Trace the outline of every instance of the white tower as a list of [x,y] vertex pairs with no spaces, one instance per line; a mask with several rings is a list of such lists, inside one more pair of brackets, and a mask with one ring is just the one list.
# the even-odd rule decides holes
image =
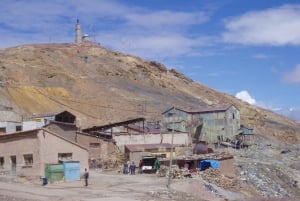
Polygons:
[[79,22],[79,19],[77,19],[77,22],[75,28],[75,43],[81,43],[82,41],[81,30]]

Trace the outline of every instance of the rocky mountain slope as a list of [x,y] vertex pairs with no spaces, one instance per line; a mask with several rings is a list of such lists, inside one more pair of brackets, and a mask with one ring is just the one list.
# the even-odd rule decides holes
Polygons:
[[241,123],[254,128],[261,133],[270,135],[282,141],[297,143],[300,139],[300,124],[270,111],[243,102],[228,94],[219,92],[189,78],[177,71],[154,61],[147,61],[141,58],[106,49],[96,44],[37,44],[19,46],[0,50],[0,95],[2,108],[10,107],[24,118],[33,113],[63,110],[67,110],[77,115],[79,125],[83,128],[119,121],[138,116],[144,116],[149,120],[155,121],[160,119],[161,112],[173,105],[180,107],[196,107],[202,105],[209,105],[231,103],[237,106],[241,112]]

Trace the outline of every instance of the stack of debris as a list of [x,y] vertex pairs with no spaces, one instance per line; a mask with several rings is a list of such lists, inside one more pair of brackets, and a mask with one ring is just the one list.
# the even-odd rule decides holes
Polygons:
[[227,152],[215,152],[213,153],[205,154],[201,154],[197,155],[197,154],[186,156],[188,155],[180,155],[175,159],[180,160],[202,160],[207,159],[222,160],[229,159],[233,158],[233,155]]
[[[171,178],[176,179],[190,178],[195,177],[199,177],[200,175],[199,170],[197,169],[189,169],[191,170],[184,168],[179,169],[178,165],[172,165],[171,168]],[[161,166],[159,170],[158,171],[158,176],[163,177],[168,177],[169,175],[169,167],[165,166]]]
[[179,169],[177,165],[177,168],[174,169],[173,172],[174,170],[173,177],[177,179],[178,179],[199,177],[200,174],[198,170],[196,169],[189,170],[185,168]]
[[221,174],[220,170],[216,169],[209,168],[204,171],[201,171],[200,174],[204,180],[205,180],[210,183],[214,184],[222,188],[229,190],[235,190],[239,189],[240,186],[238,180],[235,178],[233,178],[227,177],[222,174]]

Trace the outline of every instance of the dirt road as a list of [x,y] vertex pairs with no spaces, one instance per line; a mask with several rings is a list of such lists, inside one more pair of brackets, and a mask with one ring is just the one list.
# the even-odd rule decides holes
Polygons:
[[[172,180],[171,186],[172,190],[169,191],[166,186],[167,182],[167,178],[159,178],[153,174],[133,175],[124,175],[116,173],[105,173],[94,171],[90,172],[89,186],[85,187],[83,181],[61,182],[51,183],[43,187],[37,180],[34,184],[27,182],[15,182],[10,179],[6,179],[3,175],[0,180],[0,200],[11,201],[92,201],[134,201],[141,200],[145,201],[180,200],[192,200],[196,201],[211,200],[223,200],[216,197],[211,193],[207,192],[203,186],[198,184],[198,182],[191,180],[181,183],[181,181]],[[188,193],[181,192],[182,190],[188,192]]]
[[[42,182],[38,180],[30,182],[21,178],[5,175],[0,175],[0,200],[7,201],[140,201],[163,201],[167,200],[174,201],[209,201],[242,200],[253,201],[257,200],[266,201],[269,199],[255,198],[245,199],[243,195],[237,192],[227,191],[205,181],[201,178],[195,178],[177,179],[171,180],[171,189],[166,188],[167,181],[167,177],[158,177],[154,174],[149,174],[125,175],[114,172],[110,172],[90,171],[89,187],[84,187],[84,180],[68,182],[60,182],[50,183],[45,186],[40,185]],[[271,200],[276,200],[280,201],[289,200],[298,200],[296,199],[276,199],[272,198]]]

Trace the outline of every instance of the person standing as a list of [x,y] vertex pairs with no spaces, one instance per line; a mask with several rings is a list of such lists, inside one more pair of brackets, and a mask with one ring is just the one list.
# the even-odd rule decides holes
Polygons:
[[156,172],[157,172],[160,167],[160,164],[158,159],[157,157],[154,163],[154,168]]
[[89,171],[88,173],[87,168],[85,168],[84,178],[85,182],[85,186],[89,186],[88,185]]
[[127,169],[126,174],[129,174],[130,172],[130,161],[127,161]]
[[138,166],[139,170],[138,170],[141,175],[142,171],[143,163],[141,159]]
[[135,174],[135,164],[133,160],[130,165],[130,173],[131,175]]

